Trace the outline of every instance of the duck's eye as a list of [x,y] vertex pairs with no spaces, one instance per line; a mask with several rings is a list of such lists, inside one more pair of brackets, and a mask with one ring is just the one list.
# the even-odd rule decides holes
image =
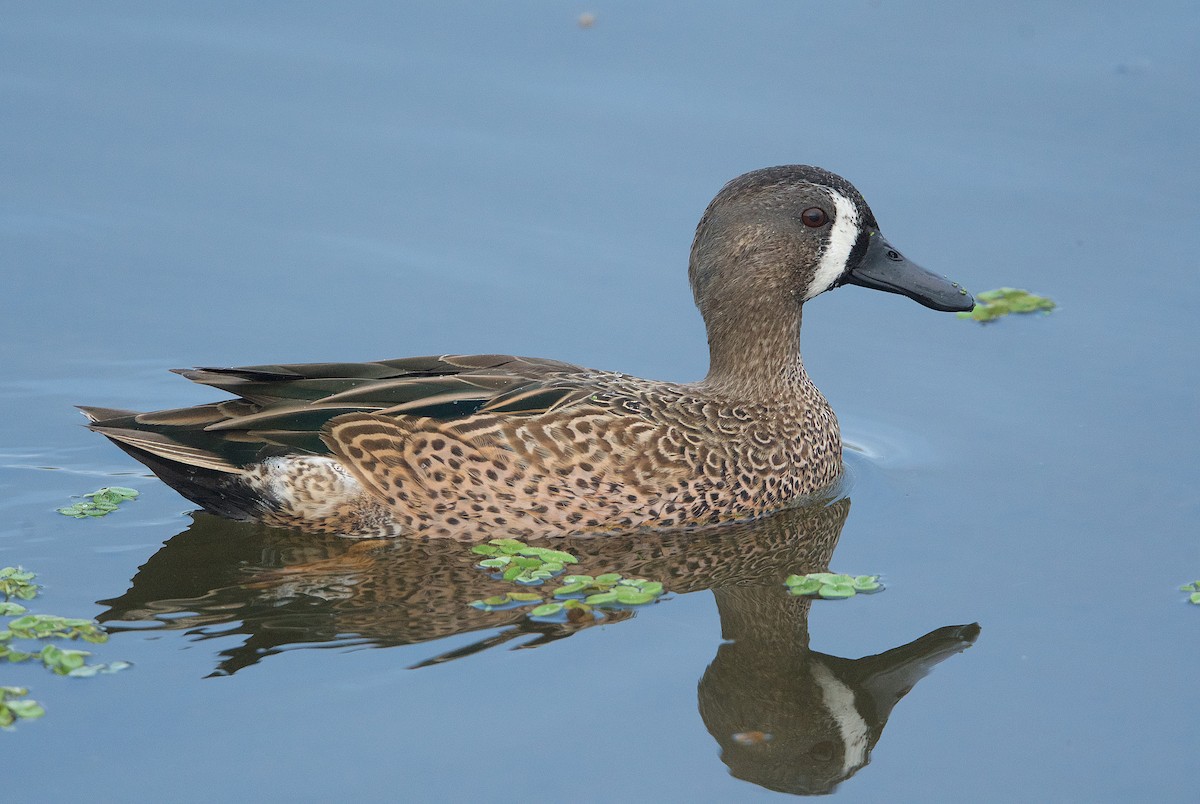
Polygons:
[[818,207],[812,207],[803,211],[801,217],[804,224],[809,227],[813,228],[817,228],[826,224],[829,220],[828,216],[824,210]]

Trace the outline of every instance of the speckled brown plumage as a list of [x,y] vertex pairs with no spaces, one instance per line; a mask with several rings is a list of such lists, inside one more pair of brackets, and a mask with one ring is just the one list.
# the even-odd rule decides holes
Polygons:
[[325,438],[332,451],[374,497],[390,508],[403,531],[451,537],[469,530],[475,539],[512,534],[530,538],[574,531],[618,532],[647,527],[663,528],[720,522],[753,516],[830,485],[840,473],[840,444],[836,419],[823,399],[807,381],[793,395],[748,403],[702,388],[653,382],[616,374],[576,370],[549,376],[541,385],[573,400],[538,415],[483,412],[450,421],[364,413],[343,415],[330,422]]
[[689,268],[692,289],[708,330],[711,361],[708,377],[690,385],[655,381],[553,361],[500,355],[448,355],[364,363],[206,368],[179,372],[190,379],[234,393],[238,400],[147,414],[86,407],[91,424],[181,492],[214,513],[281,526],[361,537],[408,535],[476,539],[677,529],[754,518],[831,486],[841,474],[841,443],[836,417],[803,368],[798,343],[803,302],[846,281],[904,293],[938,309],[960,309],[965,292],[926,272],[907,284],[886,271],[915,269],[884,241],[863,198],[844,180],[815,167],[787,166],[746,174],[727,185],[707,209],[696,232]]

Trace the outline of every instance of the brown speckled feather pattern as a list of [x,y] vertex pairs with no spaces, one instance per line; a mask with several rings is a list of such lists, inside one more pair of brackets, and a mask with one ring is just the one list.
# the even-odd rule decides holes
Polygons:
[[704,387],[652,382],[620,374],[580,370],[547,377],[538,391],[552,389],[569,401],[545,411],[510,414],[490,412],[487,407],[475,415],[451,421],[370,414],[346,414],[331,420],[324,438],[337,458],[390,511],[403,532],[478,538],[512,535],[536,537],[583,531],[616,532],[642,528],[666,529],[749,518],[831,485],[841,473],[840,441],[835,416],[810,382],[790,397],[747,404],[709,393]]

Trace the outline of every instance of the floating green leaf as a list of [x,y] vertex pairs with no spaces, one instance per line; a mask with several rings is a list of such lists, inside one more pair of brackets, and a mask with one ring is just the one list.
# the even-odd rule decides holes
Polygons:
[[9,728],[19,719],[34,719],[42,717],[45,713],[44,708],[36,701],[23,698],[28,694],[27,688],[8,686],[0,686],[0,727]]
[[657,596],[648,592],[640,591],[633,587],[626,586],[624,587],[618,587],[616,591],[616,602],[625,605],[641,605],[655,601]]
[[541,602],[542,598],[541,596],[535,593],[511,592],[507,594],[509,599],[516,602]]
[[785,579],[785,583],[791,594],[797,596],[818,596],[824,599],[845,599],[859,593],[872,593],[884,589],[878,580],[879,576],[871,575],[850,576],[846,574],[823,572],[804,575],[791,574]]
[[[800,576],[789,576],[788,583],[789,589],[793,595],[812,595],[817,594],[823,585],[821,581],[817,579]],[[793,577],[795,580],[794,584],[792,581]]]
[[75,518],[103,516],[117,509],[121,503],[139,496],[139,492],[133,489],[124,487],[106,487],[94,492],[83,495],[86,500],[68,506],[55,509],[58,513]]
[[92,665],[88,665],[71,670],[67,675],[71,677],[90,677],[100,674],[112,674],[132,667],[132,663],[121,661]]
[[957,313],[958,317],[971,319],[981,322],[990,322],[1013,313],[1028,313],[1041,312],[1047,314],[1056,307],[1055,302],[1048,298],[1036,295],[1021,289],[1006,287],[976,294],[976,305],[972,311]]
[[13,602],[3,601],[5,602],[0,602],[0,616],[14,616],[24,614],[27,610],[25,607]]
[[40,652],[41,661],[45,667],[60,675],[65,675],[83,667],[90,652],[70,649],[61,649],[54,645],[46,645]]
[[476,564],[480,568],[501,568],[506,566],[511,562],[511,557],[505,556],[485,559]]
[[548,617],[556,615],[564,610],[564,604],[555,602],[545,603],[534,608],[528,614],[533,617]]
[[818,579],[824,584],[843,584],[852,583],[852,579],[849,575],[838,573],[813,573],[807,577]]
[[520,551],[520,555],[536,558],[543,562],[563,564],[572,563],[579,563],[574,555],[566,552],[540,547],[529,547],[527,546]]
[[34,700],[15,700],[6,702],[8,708],[16,717],[24,719],[34,719],[39,718],[45,714],[44,708]]
[[818,594],[825,599],[843,599],[851,597],[856,594],[854,587],[849,584],[825,584],[820,587]]
[[501,595],[497,595],[471,602],[469,605],[477,609],[485,611],[491,611],[514,608],[532,603],[542,603],[544,599],[539,595],[534,593],[510,592]]
[[853,581],[853,586],[856,592],[861,593],[873,593],[882,589],[882,584],[879,583],[878,576],[873,575],[871,576],[864,575],[862,576],[856,576]]
[[140,495],[140,492],[131,488],[113,486],[115,487],[105,487],[96,492],[84,495],[86,497],[105,499],[117,502],[134,498]]

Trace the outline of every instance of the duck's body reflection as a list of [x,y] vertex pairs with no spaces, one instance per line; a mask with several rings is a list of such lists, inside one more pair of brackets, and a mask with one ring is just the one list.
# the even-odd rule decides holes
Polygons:
[[[709,531],[638,537],[608,537],[574,540],[567,546],[581,561],[570,570],[593,575],[608,572],[660,581],[676,595],[712,588],[720,613],[724,642],[699,684],[699,710],[733,775],[775,790],[797,793],[827,793],[865,764],[894,704],[938,662],[972,644],[978,626],[951,626],[876,656],[850,660],[813,652],[808,648],[809,599],[790,597],[782,583],[787,574],[826,570],[850,507],[848,498],[830,503],[792,509],[762,520]],[[199,637],[245,635],[243,645],[222,652],[214,675],[228,675],[286,649],[366,644],[382,647],[420,643],[472,631],[490,632],[472,645],[432,657],[418,666],[441,663],[528,635],[518,647],[531,647],[574,634],[594,623],[538,623],[525,618],[523,610],[484,612],[468,606],[471,601],[513,589],[474,567],[478,557],[456,542],[357,542],[258,527],[198,514],[188,529],[172,539],[139,570],[126,594],[102,603],[111,607],[98,618],[115,632],[125,623],[156,621],[166,628],[188,630]],[[608,615],[606,622],[633,617],[632,611]]]

